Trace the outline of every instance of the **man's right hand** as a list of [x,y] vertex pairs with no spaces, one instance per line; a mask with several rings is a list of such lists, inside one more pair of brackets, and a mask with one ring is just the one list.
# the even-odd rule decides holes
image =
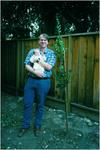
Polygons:
[[41,77],[42,78],[43,77],[43,73],[40,73],[42,72],[35,70],[37,71],[33,70],[33,72],[37,77]]
[[32,73],[38,77],[42,77],[41,78],[43,77],[43,73],[41,73],[41,72],[34,69],[29,65],[26,65],[25,67],[27,71],[30,71],[28,72]]

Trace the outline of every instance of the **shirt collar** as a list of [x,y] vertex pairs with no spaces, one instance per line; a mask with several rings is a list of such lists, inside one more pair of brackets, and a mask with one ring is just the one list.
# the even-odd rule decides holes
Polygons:
[[[48,48],[46,48],[44,52],[45,55],[48,51]],[[39,47],[39,49],[41,53],[41,49]]]

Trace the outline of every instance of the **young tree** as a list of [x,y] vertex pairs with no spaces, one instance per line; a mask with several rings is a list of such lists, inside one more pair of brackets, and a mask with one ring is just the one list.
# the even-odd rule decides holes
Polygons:
[[66,129],[68,132],[68,118],[67,120],[68,116],[69,106],[67,92],[68,94],[67,89],[67,87],[69,80],[71,76],[71,74],[70,70],[67,70],[66,59],[66,57],[67,49],[65,48],[63,40],[61,36],[61,25],[59,20],[59,16],[58,14],[56,18],[57,24],[57,31],[58,35],[56,40],[53,46],[55,50],[57,58],[57,62],[60,62],[58,63],[57,64],[57,70],[55,70],[54,74],[55,74],[57,87],[64,90],[64,94],[65,95],[64,97],[65,105],[65,109],[66,125]]

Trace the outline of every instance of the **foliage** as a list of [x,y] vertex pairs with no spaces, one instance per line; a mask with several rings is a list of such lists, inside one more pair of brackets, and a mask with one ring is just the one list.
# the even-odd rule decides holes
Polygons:
[[[5,38],[9,36],[14,39],[15,38],[23,38],[34,37],[38,36],[41,32],[44,32],[50,35],[57,35],[57,32],[55,31],[56,25],[56,14],[59,14],[59,18],[61,25],[62,34],[74,33],[91,32],[99,31],[99,1],[93,1],[77,1],[77,3],[73,1],[66,1],[60,2],[54,1],[50,2],[42,1],[19,1],[21,2],[15,1],[2,1],[1,4],[1,34],[2,38]],[[36,25],[36,26],[33,25],[37,24]]]
[[70,78],[71,73],[70,71],[66,71],[66,70],[65,66],[66,68],[65,62],[66,64],[65,60],[64,56],[65,58],[66,49],[64,45],[63,38],[62,40],[61,33],[61,25],[59,20],[59,16],[57,14],[56,19],[57,23],[56,27],[57,29],[58,35],[54,44],[53,47],[55,50],[57,58],[57,60],[59,63],[57,65],[57,71],[54,71],[54,73],[56,77],[57,83],[57,87],[65,87],[68,82]]
[[[26,38],[24,37],[28,38],[31,37],[30,34],[31,32],[36,35],[38,31],[37,30],[37,21],[39,24],[40,17],[39,15],[35,13],[37,11],[38,7],[32,6],[31,2],[16,2],[16,1],[14,2],[10,1],[12,2],[6,1],[8,2],[2,2],[2,8],[1,13],[2,11],[1,22],[1,28],[2,34],[1,34],[3,39],[7,37],[12,36],[13,39],[18,38]],[[34,22],[34,26],[33,24]]]

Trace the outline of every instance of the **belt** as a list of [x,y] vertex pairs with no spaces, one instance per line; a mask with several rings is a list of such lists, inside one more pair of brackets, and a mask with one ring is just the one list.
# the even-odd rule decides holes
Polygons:
[[44,79],[42,80],[49,79],[51,78],[47,77],[34,77],[30,75],[28,76],[34,79],[40,80]]

